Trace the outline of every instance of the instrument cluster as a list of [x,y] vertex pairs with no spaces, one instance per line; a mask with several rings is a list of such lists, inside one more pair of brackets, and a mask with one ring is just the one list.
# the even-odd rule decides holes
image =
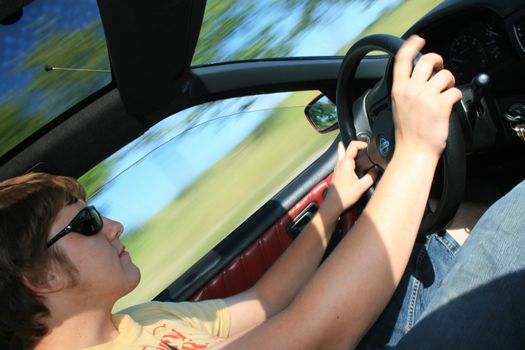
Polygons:
[[438,52],[443,56],[446,68],[450,70],[456,78],[456,85],[468,84],[478,73],[486,73],[500,83],[506,84],[503,77],[508,78],[508,74],[520,70],[524,70],[524,64],[520,59],[516,48],[511,41],[511,36],[507,30],[503,21],[496,15],[481,15],[463,16],[454,18],[435,27],[426,33],[422,33],[429,44],[426,50]]

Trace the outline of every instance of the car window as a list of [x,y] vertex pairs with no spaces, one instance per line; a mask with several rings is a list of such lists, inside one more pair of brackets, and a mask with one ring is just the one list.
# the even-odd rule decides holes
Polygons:
[[353,42],[368,34],[385,33],[400,36],[420,18],[443,0],[419,0],[415,1],[391,0],[248,0],[241,1],[230,0],[208,0],[192,66],[238,60],[285,57],[325,56],[344,55]]
[[133,260],[143,272],[140,286],[117,305],[115,309],[149,300],[159,293],[226,236],[302,170],[334,140],[336,133],[318,134],[310,125],[304,115],[304,106],[319,93],[314,91],[237,98],[201,105],[175,115],[157,125],[140,138],[99,165],[80,179],[90,195],[90,203],[95,204],[104,215],[122,222],[126,228],[122,239]]
[[73,3],[69,0],[41,0],[28,2],[23,10],[0,23],[0,135],[0,157],[22,141],[65,111],[110,83],[112,79],[109,69],[109,59],[102,25],[96,1],[77,1]]

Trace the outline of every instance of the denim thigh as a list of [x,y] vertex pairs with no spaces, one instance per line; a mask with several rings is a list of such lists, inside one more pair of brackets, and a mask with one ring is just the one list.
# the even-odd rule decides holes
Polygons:
[[525,349],[525,180],[489,208],[475,225],[460,251],[453,266],[443,281],[442,286],[436,294],[415,326],[400,341],[395,349]]
[[420,242],[416,242],[405,272],[391,300],[375,324],[363,339],[357,349],[363,350],[372,349],[381,349],[395,346],[398,342],[416,323],[439,287],[443,279],[452,266],[460,246],[448,232],[443,231],[430,234]]

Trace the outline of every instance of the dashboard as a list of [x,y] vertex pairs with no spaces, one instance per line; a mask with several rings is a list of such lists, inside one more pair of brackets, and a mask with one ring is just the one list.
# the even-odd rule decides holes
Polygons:
[[[453,73],[456,79],[456,84],[463,92],[466,109],[478,111],[474,117],[471,112],[465,123],[470,134],[466,149],[472,152],[487,150],[497,146],[514,146],[523,147],[523,143],[512,129],[505,116],[514,111],[523,112],[523,121],[525,118],[525,2],[514,0],[489,1],[485,0],[447,0],[413,26],[406,35],[416,33],[426,39],[425,52],[437,52],[443,57],[445,67]],[[478,79],[481,73],[487,74],[489,83],[485,85],[481,94],[473,92],[476,88],[474,78]]]
[[525,26],[518,22],[510,24],[493,12],[479,10],[450,17],[422,31],[421,35],[427,39],[427,50],[437,52],[443,56],[445,63],[445,67],[454,73],[458,85],[469,83],[476,74],[487,73],[492,79],[494,88],[500,92],[519,87],[521,78],[525,78],[525,51],[518,38],[525,43]]

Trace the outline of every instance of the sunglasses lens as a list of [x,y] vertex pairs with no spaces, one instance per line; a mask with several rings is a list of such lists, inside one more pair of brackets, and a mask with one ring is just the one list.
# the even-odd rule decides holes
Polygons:
[[76,219],[72,224],[72,230],[87,236],[93,235],[99,232],[102,228],[102,219],[97,211],[94,207],[90,206],[83,209],[79,214]]

